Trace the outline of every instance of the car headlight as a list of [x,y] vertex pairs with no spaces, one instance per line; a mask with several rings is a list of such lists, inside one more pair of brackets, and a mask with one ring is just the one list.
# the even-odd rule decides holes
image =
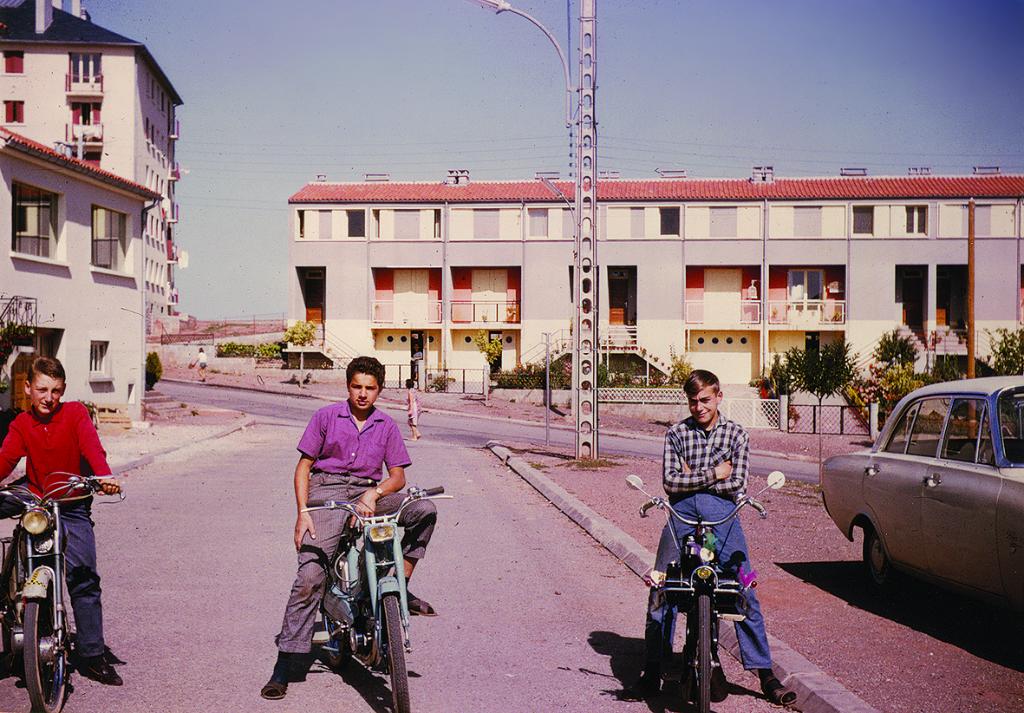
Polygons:
[[370,528],[369,535],[372,542],[383,542],[393,539],[394,535],[395,529],[393,524],[382,524],[380,525],[375,525]]
[[36,554],[45,555],[52,551],[54,544],[53,536],[42,539],[36,539],[33,543],[33,548]]
[[24,513],[21,519],[21,525],[27,532],[33,535],[37,535],[41,534],[51,527],[51,523],[49,513],[45,510],[38,508],[31,508]]

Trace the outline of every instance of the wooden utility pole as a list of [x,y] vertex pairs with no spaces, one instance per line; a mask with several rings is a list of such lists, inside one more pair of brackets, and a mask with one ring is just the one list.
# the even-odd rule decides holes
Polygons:
[[975,367],[976,355],[975,332],[975,235],[975,202],[973,198],[968,202],[968,218],[967,293],[967,363],[966,374],[967,378],[972,379],[976,376]]

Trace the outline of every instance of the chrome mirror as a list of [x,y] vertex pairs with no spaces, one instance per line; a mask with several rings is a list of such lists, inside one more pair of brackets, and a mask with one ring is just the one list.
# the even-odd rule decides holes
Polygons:
[[786,479],[785,475],[780,471],[777,470],[770,473],[767,477],[767,486],[773,490],[777,490],[781,488],[785,485]]
[[626,481],[629,487],[636,490],[643,491],[643,483],[642,479],[638,476],[634,474],[631,474],[626,477]]

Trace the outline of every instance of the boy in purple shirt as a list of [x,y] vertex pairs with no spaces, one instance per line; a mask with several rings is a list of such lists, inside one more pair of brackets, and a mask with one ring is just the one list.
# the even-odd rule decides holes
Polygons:
[[[398,493],[405,485],[404,468],[412,463],[394,419],[374,407],[385,379],[385,367],[373,357],[359,357],[351,361],[346,369],[348,400],[322,408],[312,417],[298,445],[300,456],[293,479],[298,513],[293,537],[298,554],[298,572],[289,597],[280,634],[276,640],[279,651],[273,674],[260,693],[266,699],[284,698],[289,681],[299,674],[302,659],[310,652],[317,608],[326,582],[325,569],[339,544],[347,515],[331,511],[302,512],[308,501],[354,501],[357,512],[365,516],[395,512],[405,498]],[[404,528],[403,549],[406,580],[425,553],[436,521],[436,508],[425,499],[405,508],[398,522]],[[408,593],[409,613],[432,616],[436,614],[430,604]],[[382,465],[386,467],[389,477],[382,479]]]

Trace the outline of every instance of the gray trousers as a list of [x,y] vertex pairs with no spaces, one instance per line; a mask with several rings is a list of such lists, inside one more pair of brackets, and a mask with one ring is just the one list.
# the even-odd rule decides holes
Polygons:
[[[316,614],[325,586],[326,570],[336,550],[349,515],[341,511],[318,510],[310,513],[316,533],[315,540],[305,533],[298,555],[298,569],[284,613],[282,628],[276,641],[279,651],[293,653],[310,653]],[[424,499],[407,506],[398,521],[405,530],[402,545],[405,558],[416,561],[423,557],[436,522],[436,509],[432,502]],[[331,500],[353,502],[374,484],[368,480],[322,473],[310,475],[308,502]],[[376,514],[394,513],[405,498],[405,494],[397,493],[382,497],[377,501]]]

